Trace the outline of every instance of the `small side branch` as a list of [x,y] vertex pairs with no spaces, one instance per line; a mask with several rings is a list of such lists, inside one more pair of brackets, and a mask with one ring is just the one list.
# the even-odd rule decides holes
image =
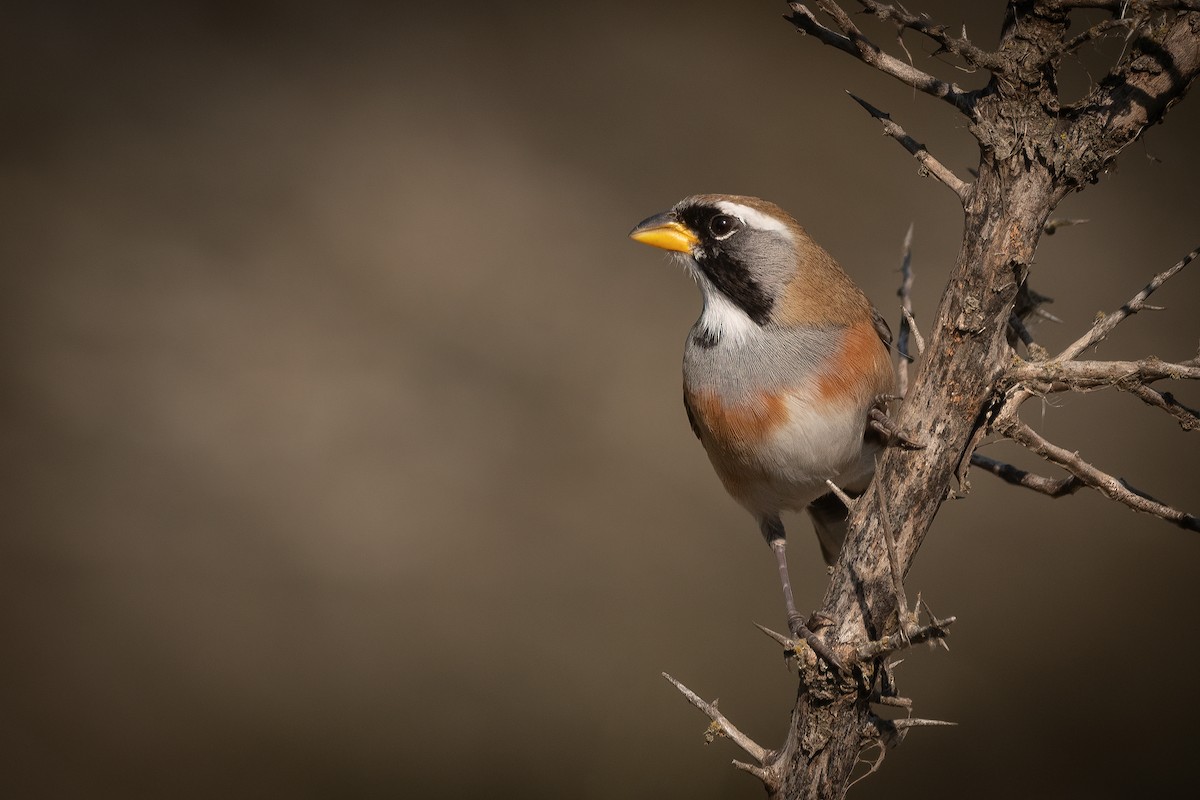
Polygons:
[[1132,489],[1126,482],[1104,472],[1081,458],[1078,453],[1069,451],[1048,441],[1019,419],[1010,417],[1001,421],[996,427],[997,431],[1050,462],[1062,467],[1086,484],[1112,499],[1122,503],[1134,510],[1150,514],[1175,524],[1187,530],[1200,531],[1200,518],[1188,513],[1180,511],[1158,501],[1142,492]]
[[1150,406],[1161,409],[1176,418],[1183,430],[1188,432],[1200,430],[1200,410],[1193,409],[1178,402],[1170,392],[1159,392],[1151,387],[1140,384],[1125,387],[1120,387],[1137,397]]
[[949,188],[958,196],[961,202],[966,203],[970,185],[962,180],[929,153],[925,146],[908,135],[900,125],[891,120],[890,116],[854,94],[847,92],[854,100],[883,125],[884,133],[897,141],[911,154],[916,158],[924,172],[931,175]]
[[948,629],[957,619],[952,616],[944,619],[932,619],[928,625],[912,627],[904,637],[895,637],[885,636],[877,640],[868,641],[858,648],[857,657],[858,662],[866,662],[904,650],[916,644],[944,639],[948,634]]
[[852,498],[831,480],[826,479],[825,483],[846,508],[848,512],[852,510],[856,501]]
[[1139,384],[1145,384],[1160,380],[1200,380],[1200,364],[1194,362],[1168,363],[1155,358],[1149,358],[1138,361],[1074,361],[1024,362],[1010,369],[1009,376],[1022,383],[1029,384],[1040,392],[1051,391],[1085,391],[1114,386],[1125,388]]
[[894,746],[902,740],[909,729],[920,727],[931,727],[954,726],[958,723],[946,721],[915,718],[902,718],[891,720],[876,717],[871,720],[874,731],[864,731],[865,738],[873,738],[879,742],[881,747]]
[[899,636],[907,640],[907,633],[911,622],[903,582],[904,574],[898,559],[895,542],[894,523],[886,499],[886,492],[882,489],[880,481],[872,481],[880,509],[882,528],[888,556],[896,607]]
[[1077,35],[1058,48],[1057,53],[1061,55],[1072,53],[1083,45],[1104,35],[1116,28],[1133,28],[1138,21],[1133,18],[1114,18],[1100,22]]
[[1121,321],[1145,308],[1145,300],[1164,283],[1188,265],[1200,252],[1198,246],[1173,266],[1157,275],[1136,295],[1118,310],[1099,318],[1091,330],[1069,346],[1055,358],[1056,362],[1072,359],[1104,339]]
[[[712,734],[706,737],[710,741],[714,735],[726,736],[760,764],[765,764],[769,752],[757,744],[729,721],[717,708],[716,702],[708,703],[670,675],[665,672],[661,674],[693,705],[709,717],[713,724],[711,730]],[[763,775],[758,776],[764,779]]]
[[995,475],[1008,483],[1030,489],[1056,499],[1074,493],[1084,486],[1084,482],[1072,474],[1057,480],[1029,472],[977,453],[972,453],[970,464],[979,467]]
[[1042,232],[1046,235],[1054,235],[1058,229],[1087,223],[1091,220],[1085,219],[1051,219],[1044,224]]
[[901,267],[901,283],[897,293],[901,303],[901,317],[897,342],[897,348],[900,357],[897,368],[897,387],[901,397],[906,396],[909,382],[908,364],[911,359],[909,348],[910,335],[915,332],[920,350],[924,349],[913,318],[911,292],[914,278],[911,263],[914,226],[911,222],[904,239]]
[[1114,386],[1173,416],[1185,431],[1200,430],[1200,412],[1178,402],[1171,394],[1154,389],[1148,384],[1159,380],[1200,379],[1200,357],[1172,364],[1153,357],[1137,361],[1073,361],[1076,357],[1104,339],[1123,320],[1139,311],[1155,308],[1145,303],[1151,294],[1200,255],[1198,247],[1168,269],[1160,273],[1116,312],[1099,316],[1091,329],[1052,360],[1018,363],[1009,370],[1009,394],[989,425],[992,431],[1008,437],[1069,473],[1067,478],[1056,480],[1031,473],[972,452],[970,462],[1007,481],[1053,497],[1068,495],[1086,485],[1135,510],[1151,514],[1189,530],[1200,530],[1200,521],[1193,515],[1170,507],[1083,460],[1078,454],[1048,442],[1017,417],[1017,409],[1032,396],[1061,391],[1087,391]]
[[1039,394],[1064,391],[1087,392],[1112,386],[1130,393],[1152,407],[1158,408],[1173,416],[1185,431],[1200,430],[1200,412],[1181,403],[1169,392],[1159,392],[1148,384],[1160,380],[1200,380],[1200,359],[1177,363],[1168,363],[1155,358],[1148,358],[1137,362],[1123,361],[1079,361],[1022,363],[1012,368],[1009,375],[1032,392]]
[[945,52],[958,56],[971,67],[983,68],[995,72],[1003,71],[1004,61],[998,56],[976,46],[965,36],[957,37],[948,33],[946,26],[930,22],[928,18],[912,14],[899,7],[871,0],[858,0],[859,4],[866,10],[881,20],[891,22],[903,29],[907,28],[923,35],[938,44],[938,49],[934,55]]
[[886,733],[890,731],[901,731],[915,727],[946,727],[955,726],[958,724],[950,721],[916,718],[900,718],[893,720],[876,719],[875,723],[882,733]]
[[963,90],[956,85],[939,79],[909,64],[886,53],[863,34],[839,5],[831,0],[814,0],[813,5],[831,17],[841,32],[836,31],[822,24],[805,4],[796,2],[788,3],[793,13],[785,18],[802,32],[813,36],[823,43],[837,48],[881,71],[920,91],[945,100],[969,117],[974,118],[974,94]]

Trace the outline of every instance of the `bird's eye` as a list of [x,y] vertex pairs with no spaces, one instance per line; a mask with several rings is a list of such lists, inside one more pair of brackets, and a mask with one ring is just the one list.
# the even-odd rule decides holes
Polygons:
[[718,214],[711,218],[708,225],[710,233],[715,239],[722,240],[728,238],[741,228],[742,223],[735,217],[724,214]]

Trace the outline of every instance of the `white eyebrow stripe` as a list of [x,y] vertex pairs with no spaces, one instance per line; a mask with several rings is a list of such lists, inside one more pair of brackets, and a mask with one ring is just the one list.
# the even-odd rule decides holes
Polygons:
[[725,213],[738,217],[749,226],[759,230],[765,230],[779,232],[792,239],[792,232],[783,222],[748,206],[726,200],[716,202],[717,207]]

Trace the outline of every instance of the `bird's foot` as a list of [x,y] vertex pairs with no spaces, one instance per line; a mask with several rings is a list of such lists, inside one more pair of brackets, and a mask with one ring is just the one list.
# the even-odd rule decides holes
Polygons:
[[924,449],[927,445],[917,441],[898,428],[883,409],[876,407],[869,412],[868,419],[869,427],[881,435],[888,446],[896,445],[906,449]]
[[[848,674],[846,668],[833,653],[826,643],[819,638],[805,623],[801,615],[797,614],[791,614],[788,619],[789,629],[796,640],[805,642],[816,654],[819,658],[826,662],[835,673]],[[825,623],[819,627],[825,627],[832,622],[822,616]]]

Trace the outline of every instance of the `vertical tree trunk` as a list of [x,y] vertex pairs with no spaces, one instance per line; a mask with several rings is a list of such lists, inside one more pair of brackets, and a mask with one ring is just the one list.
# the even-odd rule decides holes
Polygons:
[[[949,283],[953,290],[945,292],[921,370],[898,419],[901,430],[927,447],[916,452],[890,448],[881,460],[876,479],[886,497],[899,559],[906,571],[944,499],[954,490],[953,481],[979,420],[991,400],[996,381],[1013,354],[1006,338],[1006,323],[1044,224],[1063,193],[1044,170],[1016,169],[984,161],[967,205],[964,239]],[[792,734],[779,754],[783,779],[776,796],[783,798],[827,798],[841,796],[864,742],[876,736],[868,696],[859,691],[833,695],[802,684],[793,719]],[[856,506],[851,525],[859,533],[850,539],[827,592],[823,613],[837,622],[830,641],[847,644],[878,639],[895,626],[896,607],[882,527],[885,523],[875,495],[868,495]]]

